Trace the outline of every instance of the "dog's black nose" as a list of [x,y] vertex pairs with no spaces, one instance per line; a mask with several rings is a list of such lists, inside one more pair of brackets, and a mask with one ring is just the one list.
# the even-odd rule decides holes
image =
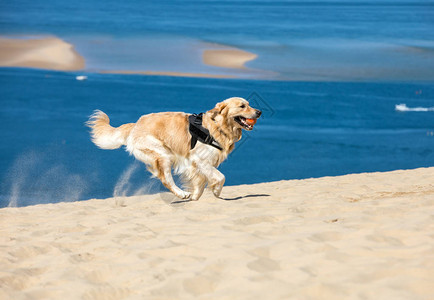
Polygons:
[[260,110],[256,110],[256,115],[258,119],[261,115],[262,113]]

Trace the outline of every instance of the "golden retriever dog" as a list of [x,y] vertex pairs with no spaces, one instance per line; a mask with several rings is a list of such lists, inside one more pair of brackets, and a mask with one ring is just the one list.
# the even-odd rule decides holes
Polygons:
[[[148,170],[164,184],[173,194],[182,199],[199,200],[206,186],[212,190],[215,196],[219,197],[226,178],[217,168],[233,150],[235,143],[242,138],[242,129],[251,130],[261,114],[261,111],[251,107],[246,99],[233,97],[219,103],[212,109],[200,115],[202,120],[197,121],[197,116],[182,112],[169,112],[153,113],[141,116],[137,122],[125,124],[115,128],[110,125],[110,119],[104,112],[97,110],[90,118],[87,124],[91,129],[91,140],[101,149],[116,149],[124,145],[129,153],[142,162],[146,164]],[[186,183],[187,191],[183,190],[176,185],[172,176],[172,168]],[[195,136],[198,128],[202,137]],[[196,122],[192,125],[191,119]],[[203,132],[208,133],[205,137]]]

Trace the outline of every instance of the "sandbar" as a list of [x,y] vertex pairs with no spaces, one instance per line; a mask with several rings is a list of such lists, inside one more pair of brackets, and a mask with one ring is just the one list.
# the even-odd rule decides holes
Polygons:
[[22,67],[68,71],[81,70],[85,68],[85,59],[77,53],[72,45],[56,37],[25,38],[12,38],[0,37],[0,67]]
[[[53,70],[69,71],[86,70],[85,58],[76,51],[73,45],[57,37],[52,36],[16,37],[0,36],[0,67],[22,67]],[[187,66],[196,71],[174,71],[170,70],[170,65],[166,66],[169,71],[153,70],[147,70],[144,65],[142,70],[126,70],[122,69],[108,70],[103,67],[99,69],[92,69],[92,72],[111,74],[129,74],[159,76],[193,77],[216,78],[240,78],[261,72],[245,67],[246,63],[257,58],[257,55],[240,49],[223,45],[210,43],[201,43],[197,51],[199,56],[197,61],[192,61]],[[216,69],[209,69],[210,66]]]
[[207,49],[203,51],[202,59],[204,64],[211,66],[226,68],[239,69],[247,69],[245,65],[248,62],[257,58],[257,55],[253,53],[238,49]]

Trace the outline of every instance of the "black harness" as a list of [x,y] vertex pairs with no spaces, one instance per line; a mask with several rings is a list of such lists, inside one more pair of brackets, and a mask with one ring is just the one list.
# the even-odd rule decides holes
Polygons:
[[217,141],[212,137],[207,129],[202,126],[203,113],[199,113],[201,114],[193,114],[188,117],[189,123],[189,131],[192,137],[191,138],[191,149],[193,149],[198,141],[199,141],[205,144],[210,145],[220,150],[222,150],[223,149]]

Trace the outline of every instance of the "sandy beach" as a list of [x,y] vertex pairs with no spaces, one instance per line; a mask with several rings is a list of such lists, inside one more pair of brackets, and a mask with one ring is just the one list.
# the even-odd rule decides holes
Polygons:
[[434,295],[434,168],[422,168],[413,170],[362,174],[224,187],[221,200],[206,193],[198,202],[178,202],[168,193],[150,195],[0,209],[0,299],[295,299],[432,299]]
[[0,67],[23,67],[45,69],[68,71],[79,70],[84,69],[85,65],[84,58],[77,53],[72,45],[56,37],[45,37],[24,39],[16,38],[4,38],[0,38]]

